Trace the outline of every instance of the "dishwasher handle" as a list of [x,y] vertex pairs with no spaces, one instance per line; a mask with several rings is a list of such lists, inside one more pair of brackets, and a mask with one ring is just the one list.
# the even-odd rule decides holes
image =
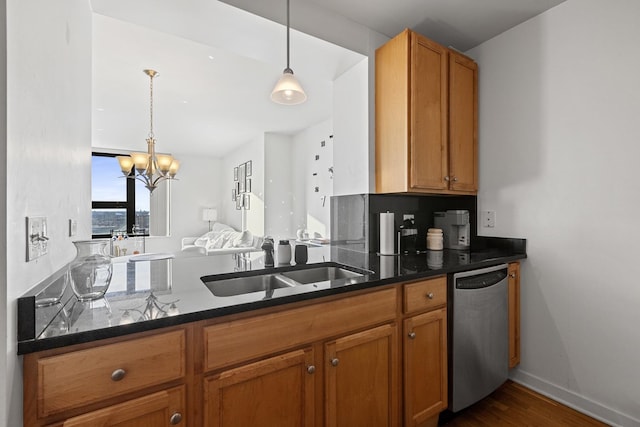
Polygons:
[[502,282],[506,278],[508,273],[507,268],[504,269],[461,278],[457,278],[455,282],[455,289],[465,289],[469,290],[486,288]]

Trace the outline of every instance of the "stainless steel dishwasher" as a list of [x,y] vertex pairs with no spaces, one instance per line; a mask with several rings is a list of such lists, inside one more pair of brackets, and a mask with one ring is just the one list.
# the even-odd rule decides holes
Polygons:
[[465,272],[453,274],[450,289],[450,348],[449,371],[450,396],[449,410],[456,412],[476,402],[490,394],[507,380],[508,372],[508,267],[506,263],[496,266]]

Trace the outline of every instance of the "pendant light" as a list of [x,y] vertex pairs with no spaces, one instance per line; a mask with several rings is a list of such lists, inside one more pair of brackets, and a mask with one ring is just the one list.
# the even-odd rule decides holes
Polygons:
[[271,96],[271,100],[279,104],[294,105],[305,102],[307,97],[302,87],[295,77],[293,71],[290,67],[290,28],[289,19],[290,13],[289,0],[287,0],[287,52],[287,65],[283,72],[283,74],[272,91]]
[[[171,156],[164,154],[157,154],[155,150],[155,139],[153,129],[153,79],[158,76],[158,72],[150,69],[146,69],[142,71],[150,77],[150,130],[147,140],[147,152],[134,152],[127,156],[117,156],[122,172],[125,177],[138,180],[144,183],[147,189],[152,193],[160,181],[175,179],[179,166],[179,161]],[[135,166],[135,170],[132,175],[131,171]]]

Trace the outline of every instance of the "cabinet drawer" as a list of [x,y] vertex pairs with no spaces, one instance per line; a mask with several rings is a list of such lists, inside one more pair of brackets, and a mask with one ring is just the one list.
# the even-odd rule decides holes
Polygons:
[[447,301],[447,283],[446,276],[436,278],[404,285],[404,309],[405,313],[413,312],[422,310],[426,310],[440,306],[445,305]]
[[204,328],[205,370],[211,370],[247,360],[264,356],[296,346],[317,341],[321,339],[394,319],[396,315],[396,288],[384,290],[288,310],[210,326]]
[[38,413],[41,418],[69,409],[103,400],[129,392],[181,378],[185,375],[185,331],[180,330],[79,351],[43,358],[37,361],[38,377]]

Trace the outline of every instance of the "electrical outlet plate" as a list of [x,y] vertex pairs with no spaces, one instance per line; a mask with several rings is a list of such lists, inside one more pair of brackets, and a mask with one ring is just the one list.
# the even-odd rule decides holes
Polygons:
[[495,211],[482,211],[482,226],[486,228],[495,228],[496,213]]
[[48,253],[48,242],[49,238],[47,236],[47,222],[46,217],[26,217],[26,233],[27,251],[26,258],[27,262],[38,258]]

